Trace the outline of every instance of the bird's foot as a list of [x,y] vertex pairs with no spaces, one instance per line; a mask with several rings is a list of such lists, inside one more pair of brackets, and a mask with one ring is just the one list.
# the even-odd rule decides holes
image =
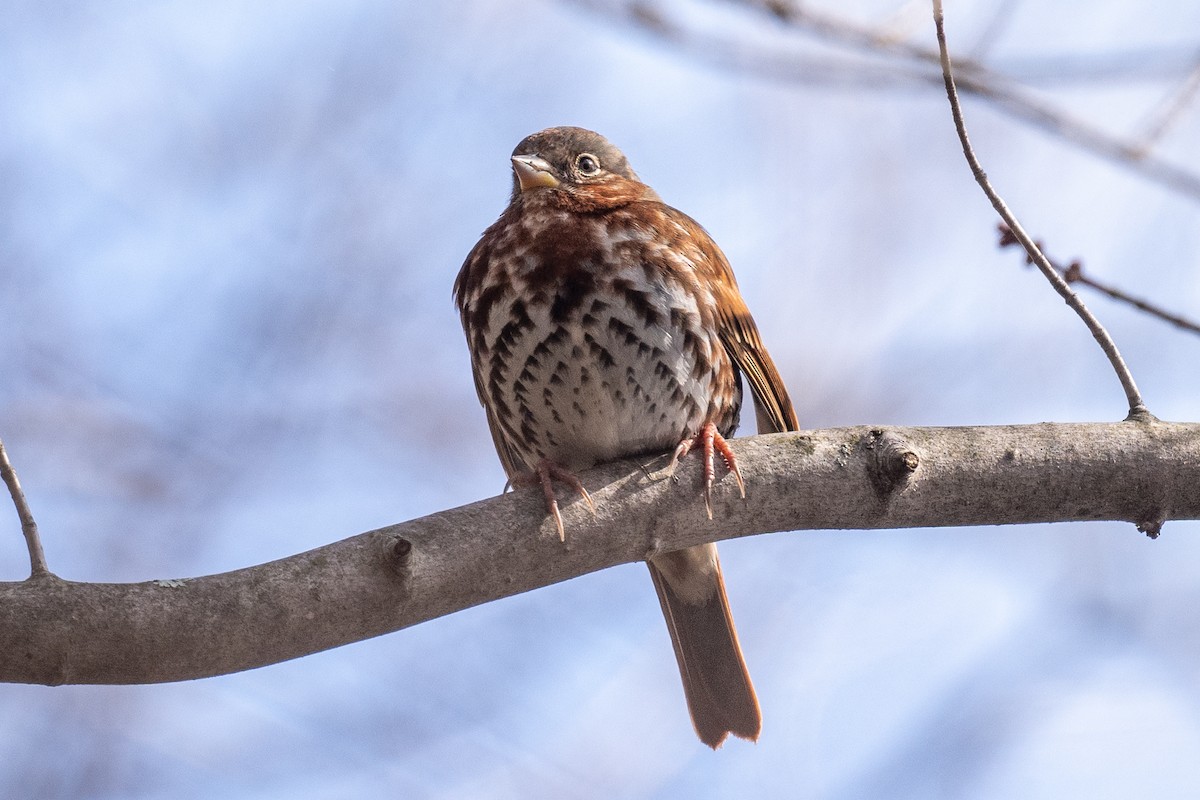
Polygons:
[[595,506],[588,492],[573,472],[557,463],[543,458],[532,471],[517,475],[510,481],[513,486],[541,486],[546,502],[547,512],[553,517],[560,540],[565,542],[565,529],[554,487],[555,481],[565,484],[580,495],[594,515]]
[[713,519],[711,492],[715,478],[714,455],[720,453],[728,471],[734,476],[742,499],[746,498],[745,486],[736,457],[729,445],[712,422],[703,424],[696,436],[684,438],[677,447],[667,468],[669,474],[673,477],[679,461],[697,446],[701,448],[704,459],[704,496],[706,512],[709,519]]

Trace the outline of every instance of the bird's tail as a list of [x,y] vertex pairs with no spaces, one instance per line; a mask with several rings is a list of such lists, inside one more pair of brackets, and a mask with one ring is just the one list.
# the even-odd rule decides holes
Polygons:
[[757,740],[761,729],[761,715],[756,695],[739,644],[727,598],[715,545],[708,544],[656,556],[648,562],[676,654],[688,706],[698,737],[716,750],[730,734],[751,741]]

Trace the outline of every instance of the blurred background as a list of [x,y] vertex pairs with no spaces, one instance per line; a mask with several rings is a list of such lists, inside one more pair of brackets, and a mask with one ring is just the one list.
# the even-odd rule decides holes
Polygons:
[[[707,0],[467,2],[7,2],[0,44],[0,429],[40,525],[51,569],[69,580],[132,581],[200,575],[251,565],[499,493],[504,481],[474,389],[449,287],[464,256],[507,201],[512,146],[548,125],[585,125],[609,136],[664,199],[700,220],[726,251],[807,428],[862,424],[947,425],[1120,420],[1123,393],[1090,335],[1018,252],[996,248],[995,216],[965,167],[929,51],[936,46],[928,3],[872,0],[804,4]],[[1200,523],[1169,523],[1153,543],[1127,524],[780,534],[721,545],[731,599],[765,714],[760,743],[731,742],[715,755],[693,737],[665,627],[644,566],[630,565],[450,616],[378,639],[239,675],[172,685],[123,687],[0,686],[0,796],[17,798],[672,797],[955,798],[1194,797],[1200,775]],[[979,91],[963,100],[974,145],[997,188],[1051,255],[1181,313],[1200,318],[1200,4],[991,1],[950,0],[946,13],[950,45]],[[1200,420],[1200,339],[1087,291],[1083,295],[1121,346],[1153,412],[1164,419]],[[0,507],[0,580],[22,580],[29,569],[15,514]]]

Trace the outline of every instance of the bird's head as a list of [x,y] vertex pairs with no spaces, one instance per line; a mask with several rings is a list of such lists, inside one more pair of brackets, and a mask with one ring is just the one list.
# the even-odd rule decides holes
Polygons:
[[537,197],[551,204],[578,211],[596,211],[620,206],[638,200],[658,198],[653,191],[641,181],[631,168],[624,154],[601,135],[589,130],[573,127],[554,127],[531,135],[518,144],[511,157],[514,173],[512,200]]

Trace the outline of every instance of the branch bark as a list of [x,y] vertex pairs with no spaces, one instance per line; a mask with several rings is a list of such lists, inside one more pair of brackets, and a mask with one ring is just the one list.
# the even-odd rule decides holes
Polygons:
[[1164,519],[1200,519],[1200,423],[1136,422],[947,428],[843,428],[744,438],[733,443],[748,480],[749,500],[741,502],[731,480],[722,481],[714,495],[716,521],[708,521],[699,495],[699,464],[689,458],[681,467],[677,484],[626,460],[597,468],[582,476],[599,508],[594,517],[577,501],[564,507],[568,539],[560,543],[538,492],[520,491],[370,532],[274,562],[208,577],[127,584],[76,583],[49,576],[0,585],[0,681],[43,684],[148,683],[200,678],[262,666],[391,632],[472,606],[676,548],[765,532],[816,529],[869,529],[1097,520],[1129,520],[1154,536]]

